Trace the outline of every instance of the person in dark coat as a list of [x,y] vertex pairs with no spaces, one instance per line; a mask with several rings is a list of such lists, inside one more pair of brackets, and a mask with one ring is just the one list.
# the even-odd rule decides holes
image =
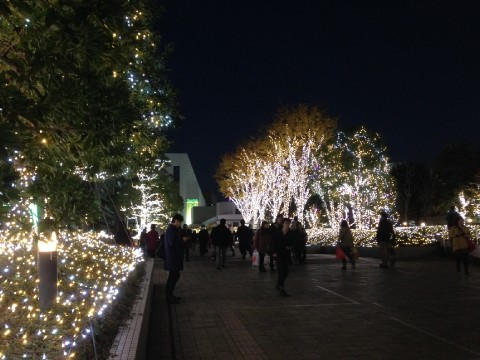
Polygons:
[[390,260],[391,265],[393,266],[395,260],[392,256],[391,260],[389,255],[394,255],[395,250],[393,249],[395,242],[395,233],[392,222],[388,218],[388,214],[382,210],[380,220],[377,229],[376,237],[378,244],[380,248],[380,256],[382,260],[381,264],[378,266],[381,268],[388,268],[388,261]]
[[306,264],[306,252],[307,234],[302,224],[297,220],[291,228],[293,232],[294,238],[294,251],[296,260],[301,264]]
[[178,304],[181,298],[174,295],[174,290],[180,277],[180,273],[183,269],[183,258],[185,243],[188,239],[188,237],[181,237],[180,232],[181,223],[183,222],[183,216],[179,214],[175,214],[172,219],[171,223],[168,227],[165,234],[165,270],[169,272],[166,287],[166,302],[170,304]]
[[159,234],[156,229],[156,224],[151,224],[151,228],[149,232],[147,234],[147,241],[146,245],[147,253],[150,258],[155,258],[158,245],[159,245]]
[[184,224],[182,230],[180,230],[181,234],[181,237],[184,238],[186,237],[188,239],[185,243],[184,249],[185,259],[186,261],[190,261],[189,257],[191,245],[192,245],[192,230],[188,228],[187,224]]
[[251,258],[252,252],[251,245],[253,237],[253,233],[251,229],[245,225],[245,221],[243,219],[240,221],[241,225],[237,230],[236,235],[236,239],[238,240],[239,244],[239,249],[241,253],[242,257],[242,260],[245,260],[246,254],[248,252]]
[[267,246],[270,246],[271,240],[271,234],[269,230],[267,221],[262,221],[261,229],[258,229],[255,235],[254,244],[255,249],[259,252],[259,272],[266,272],[264,264],[265,255],[267,250]]
[[147,230],[145,227],[140,234],[139,245],[142,251],[142,253],[145,257],[147,254],[146,248],[147,236]]
[[270,258],[270,260],[269,264],[271,272],[275,271],[274,264],[274,260],[273,256],[275,236],[276,238],[277,234],[277,233],[281,232],[282,228],[283,216],[282,214],[278,214],[276,218],[276,221],[271,225],[269,231],[270,229],[271,239],[270,244],[267,244],[267,249],[266,251]]
[[451,206],[446,216],[447,225],[447,229],[450,230],[452,227],[457,225],[459,220],[462,218],[460,214],[456,211],[456,207],[455,206]]
[[198,237],[200,249],[200,255],[203,256],[208,252],[208,250],[207,245],[209,240],[209,236],[208,232],[205,227],[205,225],[202,225],[201,228],[200,233],[199,231]]
[[276,287],[280,292],[280,296],[289,296],[285,290],[285,281],[288,275],[289,271],[289,263],[290,259],[291,251],[293,247],[294,239],[294,235],[290,228],[291,220],[285,217],[282,222],[282,227],[281,231],[276,232],[273,236],[274,246],[274,252],[273,256],[277,259],[278,276],[277,287]]
[[211,235],[212,243],[216,250],[217,269],[221,269],[225,267],[226,253],[227,247],[232,246],[233,238],[232,234],[226,226],[226,219],[221,219],[219,225],[212,229]]

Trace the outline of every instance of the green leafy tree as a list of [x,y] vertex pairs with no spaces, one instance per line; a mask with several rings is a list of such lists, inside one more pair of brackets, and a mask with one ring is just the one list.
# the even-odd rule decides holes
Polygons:
[[[34,186],[17,187],[26,203],[32,198],[38,201],[60,226],[90,222],[97,216],[98,204],[92,200],[91,185],[105,177],[120,176],[133,179],[138,170],[160,156],[168,145],[162,128],[171,125],[176,117],[174,95],[166,77],[165,57],[169,49],[161,49],[159,35],[152,32],[152,22],[157,13],[150,1],[88,0],[79,2],[21,1],[13,0],[0,4],[0,124],[10,142],[2,144],[1,179],[13,182],[15,177],[10,176],[13,167],[22,177],[24,173],[36,175]],[[12,196],[2,198],[2,206],[10,205]]]

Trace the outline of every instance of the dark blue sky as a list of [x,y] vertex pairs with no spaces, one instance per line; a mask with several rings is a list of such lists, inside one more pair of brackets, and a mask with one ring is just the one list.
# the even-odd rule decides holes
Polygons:
[[222,154],[232,150],[262,124],[270,122],[279,106],[303,103],[320,105],[339,120],[339,128],[347,129],[361,125],[382,134],[393,161],[408,161],[431,162],[445,144],[465,140],[476,142],[480,131],[480,3],[473,1],[332,1],[310,0],[205,1],[163,0],[165,11],[160,28],[165,42],[172,42],[175,50],[169,61],[170,79],[179,92],[180,111],[185,117],[180,129],[169,135],[174,142],[172,150],[189,154],[203,190],[207,191],[215,187],[213,175]]

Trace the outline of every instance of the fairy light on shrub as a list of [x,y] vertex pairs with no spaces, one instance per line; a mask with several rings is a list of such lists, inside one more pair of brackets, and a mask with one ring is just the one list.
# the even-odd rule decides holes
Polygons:
[[101,240],[98,234],[90,233],[59,234],[58,252],[59,261],[58,294],[55,305],[48,311],[42,312],[38,305],[37,266],[36,249],[30,237],[7,233],[0,233],[0,324],[4,324],[0,329],[0,359],[11,359],[24,358],[66,359],[75,357],[78,342],[89,337],[88,322],[90,318],[102,316],[119,294],[119,287],[142,260],[141,252],[125,247],[111,246]]
[[[395,228],[396,236],[396,242],[398,246],[433,246],[441,239],[448,239],[448,234],[447,227],[443,225],[431,226],[399,227]],[[314,245],[329,246],[333,246],[337,244],[338,240],[338,230],[330,228],[317,228],[307,230],[310,244]],[[376,235],[376,230],[366,230],[352,229],[355,245],[356,246],[368,247],[377,246]],[[476,225],[469,226],[476,240],[480,231],[480,226]]]

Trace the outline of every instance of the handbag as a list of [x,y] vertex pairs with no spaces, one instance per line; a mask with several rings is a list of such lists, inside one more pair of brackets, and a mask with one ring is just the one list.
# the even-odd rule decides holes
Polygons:
[[259,266],[259,254],[257,250],[254,250],[252,257],[252,266]]
[[345,260],[346,258],[346,256],[343,250],[340,246],[337,246],[336,251],[336,259],[341,260]]
[[471,239],[469,238],[467,238],[467,247],[469,252],[471,252],[475,250],[476,246],[475,242]]

